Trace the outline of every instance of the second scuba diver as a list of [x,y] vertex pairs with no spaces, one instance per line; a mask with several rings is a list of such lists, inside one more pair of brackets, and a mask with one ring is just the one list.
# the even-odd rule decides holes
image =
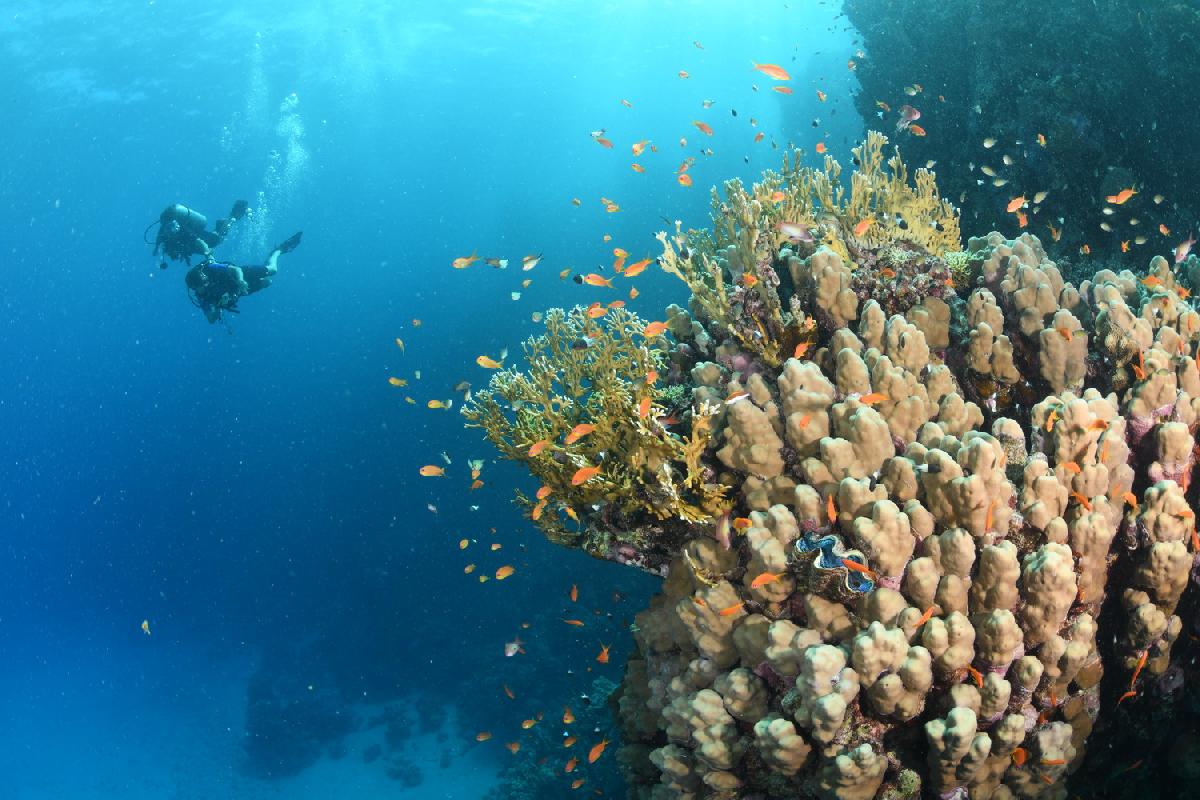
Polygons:
[[167,259],[181,261],[191,265],[191,256],[198,255],[207,259],[211,258],[211,250],[223,241],[233,223],[245,216],[248,206],[246,200],[237,200],[232,208],[228,218],[218,219],[212,231],[207,230],[207,217],[181,204],[171,204],[161,213],[158,221],[159,229],[155,242],[154,254],[164,256],[159,265],[162,270],[168,268]]

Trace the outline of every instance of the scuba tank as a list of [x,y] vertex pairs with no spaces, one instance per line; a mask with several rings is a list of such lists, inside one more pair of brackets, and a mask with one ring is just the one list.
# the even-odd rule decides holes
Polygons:
[[159,221],[163,228],[170,228],[173,221],[178,227],[197,235],[204,231],[207,225],[207,220],[205,216],[196,211],[178,203],[167,207],[160,216]]

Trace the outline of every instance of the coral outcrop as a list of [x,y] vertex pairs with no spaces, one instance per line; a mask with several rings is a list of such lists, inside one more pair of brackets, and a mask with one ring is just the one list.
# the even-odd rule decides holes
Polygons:
[[[836,161],[814,170],[789,164],[750,189],[735,181],[714,197],[714,232],[665,231],[660,265],[692,290],[688,308],[672,307],[664,336],[640,341],[633,315],[615,315],[598,331],[577,312],[553,312],[547,335],[528,344],[529,371],[506,370],[466,412],[508,456],[528,463],[557,503],[570,504],[580,528],[558,540],[665,575],[660,593],[635,619],[636,646],[617,703],[632,794],[640,798],[822,797],[1063,798],[1097,728],[1131,718],[1178,665],[1197,547],[1192,480],[1200,411],[1200,320],[1185,298],[1190,265],[1152,260],[1146,274],[1104,271],[1076,286],[1065,278],[1035,236],[991,234],[960,244],[955,209],[938,196],[932,173],[918,169],[912,183],[897,154],[884,162],[885,138],[873,133],[854,154],[860,169],[845,188]],[[580,420],[598,423],[585,448],[564,443]],[[600,464],[602,482],[572,486],[572,473]],[[573,393],[546,389],[552,375],[565,375]],[[530,456],[530,444],[554,442],[550,455]],[[567,345],[582,335],[594,342],[582,351]],[[638,412],[647,396],[657,418]]]

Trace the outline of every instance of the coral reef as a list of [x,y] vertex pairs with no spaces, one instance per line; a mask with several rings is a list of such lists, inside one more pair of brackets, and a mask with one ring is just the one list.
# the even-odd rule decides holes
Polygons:
[[[1180,691],[1191,623],[1196,535],[1192,479],[1200,414],[1200,319],[1185,298],[1196,263],[1152,260],[1144,274],[1104,270],[1076,285],[1067,280],[1034,235],[974,237],[961,249],[954,209],[939,198],[932,174],[919,169],[912,187],[898,155],[881,167],[886,138],[873,133],[854,156],[861,169],[846,192],[832,158],[822,170],[798,169],[794,158],[749,189],[734,181],[714,203],[714,231],[661,233],[663,269],[685,281],[692,293],[687,309],[673,306],[658,350],[635,344],[631,315],[609,322],[606,360],[592,363],[587,381],[611,401],[552,402],[540,376],[578,369],[576,352],[554,342],[587,332],[579,310],[553,316],[563,330],[528,345],[530,372],[506,371],[467,413],[508,456],[524,461],[553,493],[580,510],[580,533],[561,541],[663,574],[662,590],[634,621],[636,646],[616,700],[622,727],[621,764],[637,798],[824,797],[1061,798],[1093,745]],[[604,486],[571,495],[570,474],[599,454],[562,448],[563,459],[530,459],[527,445],[563,435],[582,419],[603,420]],[[663,370],[650,402],[671,386],[690,403],[672,409],[684,434],[664,433],[637,413],[646,369]],[[501,403],[530,402],[505,429]]]

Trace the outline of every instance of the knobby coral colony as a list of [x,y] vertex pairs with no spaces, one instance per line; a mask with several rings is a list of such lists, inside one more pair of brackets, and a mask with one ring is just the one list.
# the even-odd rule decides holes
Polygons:
[[[846,187],[829,157],[821,170],[798,166],[798,154],[749,190],[733,180],[714,198],[713,231],[664,232],[661,266],[690,286],[690,309],[670,308],[667,337],[644,339],[641,319],[619,310],[594,323],[580,310],[548,314],[546,334],[527,343],[528,370],[501,372],[464,412],[508,457],[525,462],[551,493],[538,502],[520,498],[551,538],[664,574],[662,590],[635,619],[637,652],[628,663],[618,706],[624,744],[619,758],[636,797],[876,797],[1062,798],[1095,724],[1136,713],[1146,687],[1170,669],[1198,537],[1188,496],[1200,407],[1200,317],[1184,299],[1200,273],[1195,257],[1175,267],[1156,256],[1145,275],[1105,270],[1078,286],[1066,283],[1034,235],[1008,240],[996,232],[960,245],[956,210],[939,198],[932,174],[919,169],[911,186],[898,155],[883,163],[886,138],[874,133],[854,152],[858,169]],[[568,446],[563,436],[580,422],[596,424],[595,432]],[[573,473],[587,465],[601,466],[593,479],[572,486]],[[528,447],[544,439],[553,443],[535,457]],[[654,412],[638,415],[647,396]]]

